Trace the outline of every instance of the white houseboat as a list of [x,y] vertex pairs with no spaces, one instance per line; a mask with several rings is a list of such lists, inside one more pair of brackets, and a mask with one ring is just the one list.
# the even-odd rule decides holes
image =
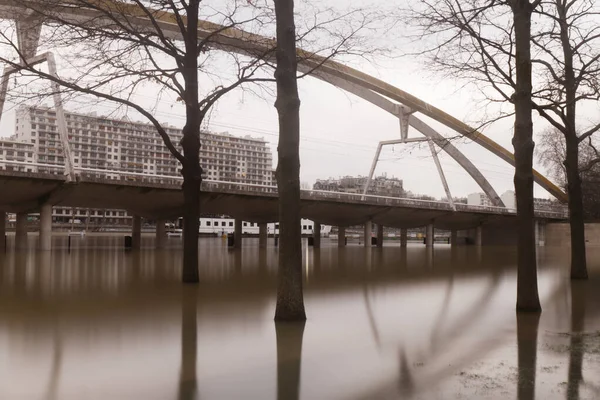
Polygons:
[[[199,234],[204,235],[223,235],[231,233],[234,233],[234,219],[225,217],[217,217],[215,218],[200,218]],[[243,221],[242,224],[242,233],[245,235],[259,235],[259,228],[258,223]],[[314,222],[307,219],[301,219],[301,231],[302,235],[313,235]],[[269,235],[279,235],[279,223],[267,223],[267,231]],[[328,237],[332,227],[328,225],[321,225],[321,236]]]

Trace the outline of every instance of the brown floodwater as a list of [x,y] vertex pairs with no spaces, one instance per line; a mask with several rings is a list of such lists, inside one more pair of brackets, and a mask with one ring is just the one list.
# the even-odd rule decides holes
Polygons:
[[[415,243],[403,250],[396,241],[381,249],[352,246],[338,250],[336,241],[323,240],[322,249],[304,248],[305,305],[308,319],[305,324],[274,324],[277,247],[258,250],[258,239],[245,239],[241,252],[228,249],[223,239],[200,238],[200,285],[180,285],[181,239],[170,238],[167,250],[152,250],[152,236],[144,237],[142,251],[123,251],[121,235],[73,238],[70,252],[65,237],[55,237],[53,252],[10,252],[0,256],[0,399],[312,399],[600,399],[600,248],[589,248],[590,281],[571,283],[568,278],[569,249],[545,247],[538,251],[539,285],[543,311],[542,315],[515,315],[516,279],[515,248],[436,245],[433,251]],[[30,246],[34,247],[38,237],[30,236]]]

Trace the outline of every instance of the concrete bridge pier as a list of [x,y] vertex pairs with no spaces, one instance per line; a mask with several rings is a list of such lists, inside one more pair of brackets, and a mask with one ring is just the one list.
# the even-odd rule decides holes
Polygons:
[[4,210],[0,210],[0,252],[6,252],[6,213]]
[[481,247],[482,245],[482,231],[483,233],[482,225],[478,225],[476,228],[475,238],[475,242],[476,246]]
[[379,248],[383,247],[384,231],[384,227],[382,224],[378,224],[377,227],[377,247]]
[[259,248],[267,248],[268,231],[267,227],[267,223],[259,223]]
[[132,218],[132,249],[135,250],[139,250],[141,247],[141,228],[142,224],[141,217],[136,215],[135,214]]
[[316,248],[320,248],[321,242],[321,225],[320,223],[315,221],[313,225],[313,247]]
[[338,248],[342,248],[346,246],[346,228],[344,227],[338,226]]
[[372,227],[372,223],[369,219],[364,225],[364,247],[371,247]]
[[426,226],[426,236],[425,241],[426,247],[433,247],[434,241],[434,227],[433,223],[431,223]]
[[242,246],[242,220],[240,219],[235,219],[234,228],[234,248],[239,250]]
[[15,250],[27,250],[28,246],[27,221],[28,215],[27,213],[17,213],[16,218],[16,223],[15,246]]
[[41,208],[40,213],[39,240],[40,250],[45,251],[51,250],[52,232],[52,204],[44,204]]
[[401,228],[400,235],[400,243],[401,247],[407,247],[408,236],[408,232],[407,228]]
[[450,239],[450,243],[452,246],[456,246],[458,241],[458,232],[456,229],[452,229],[451,232]]
[[535,241],[538,246],[545,246],[546,230],[546,226],[544,222],[537,220],[535,222]]
[[167,234],[166,233],[166,224],[165,220],[157,220],[156,223],[156,240],[155,247],[158,249],[162,249],[166,247]]

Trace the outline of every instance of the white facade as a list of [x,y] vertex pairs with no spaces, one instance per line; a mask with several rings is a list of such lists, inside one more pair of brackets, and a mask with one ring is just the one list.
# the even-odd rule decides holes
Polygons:
[[[180,164],[169,152],[153,125],[122,119],[113,119],[96,115],[65,112],[67,131],[75,168],[85,168],[108,171],[99,173],[109,179],[124,179],[123,174],[111,173],[107,170],[149,175],[180,176]],[[56,114],[53,109],[42,107],[21,107],[16,111],[15,134],[7,140],[0,140],[0,168],[16,171],[53,173],[63,175],[64,168],[43,167],[36,164],[64,166],[65,161],[56,123]],[[201,137],[200,163],[204,170],[203,179],[270,186],[275,185],[271,151],[264,140],[248,136],[238,137],[225,133],[214,133],[203,131]],[[73,214],[79,219],[100,223],[127,223],[130,218],[124,210],[77,210],[55,207],[53,213],[57,221],[68,222]],[[181,151],[182,130],[165,124],[166,131],[175,146]],[[34,165],[21,165],[3,164],[2,160],[17,161]],[[126,180],[137,180],[142,178],[130,174]]]
[[[180,163],[170,154],[153,125],[145,123],[133,122],[127,119],[111,119],[93,114],[80,114],[65,112],[67,130],[75,167],[118,171],[152,175],[179,176]],[[238,137],[225,133],[214,133],[202,131],[201,138],[200,160],[206,179],[262,185],[275,185],[271,152],[264,140],[248,136]],[[62,146],[57,130],[55,113],[54,109],[35,107],[22,107],[17,110],[14,141],[32,144],[34,161],[39,163],[64,165]],[[174,145],[181,151],[180,142],[183,136],[181,129],[165,125],[165,129]],[[108,178],[118,179],[119,175],[107,173]],[[39,172],[55,172],[49,170]]]
[[512,209],[516,209],[516,200],[515,193],[513,190],[509,190],[505,192],[500,196],[506,208]]
[[468,195],[467,200],[467,204],[469,205],[480,206],[493,206],[492,202],[490,200],[487,195],[481,192],[477,193],[473,193]]
[[[231,218],[201,218],[200,220],[199,233],[204,234],[220,235],[234,233],[235,220]],[[242,233],[247,234],[258,235],[259,231],[259,227],[258,223],[242,221]],[[307,219],[301,219],[301,233],[304,235],[312,234],[314,229],[314,222]],[[268,234],[279,234],[279,223],[268,223],[267,228]],[[328,236],[331,231],[331,226],[327,225],[321,225],[321,236]]]
[[22,142],[11,140],[0,141],[0,169],[6,170],[6,169],[15,171],[28,172],[35,172],[33,166],[9,164],[2,163],[2,160],[7,160],[16,161],[24,163],[33,163],[35,160],[35,146],[30,143]]

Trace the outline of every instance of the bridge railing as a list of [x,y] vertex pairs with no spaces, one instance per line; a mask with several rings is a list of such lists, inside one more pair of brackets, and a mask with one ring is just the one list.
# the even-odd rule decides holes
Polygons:
[[[448,202],[410,198],[403,198],[357,193],[340,192],[319,190],[301,190],[301,197],[306,200],[311,199],[325,201],[329,200],[378,205],[412,207],[416,208],[453,211]],[[137,172],[101,169],[74,167],[79,178],[110,180],[145,183],[161,185],[181,185],[183,177],[174,175],[161,175]],[[246,193],[277,194],[277,186],[204,179],[201,186],[203,190],[233,192],[242,194]],[[55,176],[64,176],[64,166],[55,164],[31,163],[32,162],[0,160],[0,170],[7,170],[13,172],[30,172]],[[516,214],[516,209],[491,206],[469,205],[462,203],[455,203],[456,211],[469,212],[494,213],[507,215]],[[565,206],[543,205],[537,205],[536,210],[537,215],[549,218],[568,218],[568,210]]]

